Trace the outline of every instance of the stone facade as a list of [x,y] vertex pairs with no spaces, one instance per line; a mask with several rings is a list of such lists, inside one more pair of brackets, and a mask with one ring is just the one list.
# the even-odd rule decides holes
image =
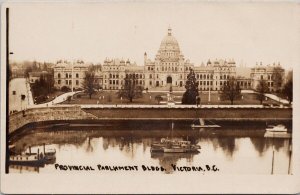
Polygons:
[[75,63],[71,63],[66,61],[59,61],[54,68],[54,81],[55,81],[54,85],[57,89],[61,89],[64,85],[65,86],[71,89],[78,89],[82,88],[82,84],[84,80],[85,76],[85,72],[89,71],[88,70],[88,65],[87,65],[82,61],[76,61]]
[[285,81],[285,70],[281,67],[280,63],[277,64],[273,63],[273,65],[263,65],[261,61],[259,66],[257,63],[256,66],[252,68],[251,69],[251,73],[250,75],[252,83],[252,88],[255,89],[256,89],[259,84],[261,80],[265,80],[266,84],[267,83],[269,91],[272,92],[282,89],[283,86]]
[[96,72],[96,77],[99,78],[99,83],[102,87],[104,89],[112,90],[121,89],[126,75],[131,74],[137,74],[139,79],[138,84],[143,86],[144,89],[155,90],[168,90],[172,86],[172,90],[184,90],[186,79],[191,69],[193,69],[199,82],[199,90],[209,91],[207,90],[220,90],[229,77],[236,75],[236,65],[233,59],[227,61],[217,59],[212,61],[208,60],[207,64],[202,63],[200,66],[196,66],[187,59],[185,59],[180,49],[178,42],[172,34],[172,31],[169,27],[167,34],[162,40],[158,51],[154,60],[148,59],[146,51],[144,54],[144,65],[139,67],[136,63],[132,63],[128,60],[110,59],[105,60],[102,66],[102,71]]
[[[143,65],[138,65],[128,59],[105,59],[102,65],[93,66],[91,70],[95,72],[95,85],[97,89],[112,90],[118,90],[123,87],[126,76],[135,74],[138,79],[138,84],[149,90],[158,90],[168,91],[172,85],[173,91],[181,91],[185,90],[185,85],[187,77],[191,69],[193,69],[199,84],[198,89],[201,91],[220,91],[227,82],[230,77],[235,77],[240,85],[241,89],[255,89],[262,78],[267,81],[270,92],[275,91],[283,86],[284,81],[275,83],[275,73],[281,75],[284,79],[284,69],[279,65],[267,66],[257,65],[251,69],[251,77],[249,68],[236,67],[236,62],[232,59],[221,59],[209,60],[205,63],[195,65],[185,58],[181,51],[177,40],[172,34],[172,29],[169,28],[166,35],[162,40],[159,48],[154,60],[149,59],[146,51],[144,54],[144,61]],[[79,60],[75,63],[71,63],[60,61],[54,68],[55,87],[60,88],[64,86],[75,89],[80,89],[84,80],[85,72],[88,71],[88,65]]]

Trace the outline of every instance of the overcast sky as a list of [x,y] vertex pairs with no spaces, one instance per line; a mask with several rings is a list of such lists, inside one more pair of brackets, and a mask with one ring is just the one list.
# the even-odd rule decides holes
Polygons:
[[300,29],[299,4],[291,3],[201,3],[192,2],[185,3],[128,3],[52,4],[29,4],[10,6],[10,48],[14,53],[10,58],[16,61],[25,60],[54,61],[60,59],[81,59],[86,61],[102,63],[105,58],[128,58],[132,61],[136,61],[139,65],[143,65],[143,53],[147,52],[149,58],[154,59],[161,41],[166,34],[169,25],[173,30],[173,34],[178,41],[181,49],[186,59],[190,59],[196,66],[209,59],[222,58],[234,58],[237,64],[241,63],[252,66],[261,61],[266,64],[280,61],[283,66],[289,68],[300,64]]

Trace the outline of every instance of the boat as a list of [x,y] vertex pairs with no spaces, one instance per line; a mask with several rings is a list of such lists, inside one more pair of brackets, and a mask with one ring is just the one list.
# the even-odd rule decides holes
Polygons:
[[51,164],[55,163],[56,159],[56,150],[54,149],[47,149],[46,151],[45,144],[43,144],[43,152],[40,153],[39,148],[35,154],[35,152],[31,152],[31,147],[29,147],[28,151],[23,152],[25,153],[19,154],[11,154],[9,158],[9,164],[12,165],[30,166],[39,167],[44,167],[45,164]]
[[291,133],[288,133],[288,131],[286,127],[284,125],[280,124],[278,125],[272,126],[268,126],[266,129],[266,133],[265,131],[264,137],[271,138],[290,138],[292,137]]
[[155,143],[151,145],[151,152],[155,152],[172,153],[199,153],[199,150],[197,149],[201,149],[201,147],[197,145],[191,144],[191,142],[189,141],[185,141],[173,139],[168,139],[162,138],[160,143]]
[[31,151],[28,153],[14,155],[10,155],[9,160],[9,164],[12,165],[19,165],[28,166],[43,167],[45,164],[45,159],[43,154],[41,153],[39,153],[39,149],[37,153],[31,153]]
[[287,129],[284,125],[280,124],[275,126],[270,126],[266,128],[266,131],[269,132],[284,133],[288,132],[287,131]]
[[[150,152],[153,153],[157,152],[168,153],[199,153],[199,149],[201,149],[202,148],[198,145],[191,144],[191,142],[190,141],[186,141],[175,139],[162,138],[159,143],[155,143],[151,144],[151,147]],[[173,131],[174,123],[172,123],[172,133]]]
[[218,125],[213,123],[214,122],[210,122],[213,124],[205,124],[205,121],[201,118],[199,118],[199,124],[194,124],[194,123],[190,126],[193,128],[217,128],[222,127]]
[[56,159],[56,150],[54,149],[50,149],[46,150],[44,154],[45,162],[47,164],[51,164],[55,163]]

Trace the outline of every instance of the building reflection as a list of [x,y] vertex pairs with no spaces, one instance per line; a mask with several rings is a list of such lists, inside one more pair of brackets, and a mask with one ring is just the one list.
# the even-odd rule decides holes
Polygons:
[[151,158],[159,160],[158,161],[160,166],[167,170],[164,172],[169,174],[174,172],[174,171],[171,165],[176,165],[178,161],[182,159],[186,159],[188,163],[189,162],[192,162],[193,160],[194,155],[198,155],[197,154],[187,153],[151,153]]

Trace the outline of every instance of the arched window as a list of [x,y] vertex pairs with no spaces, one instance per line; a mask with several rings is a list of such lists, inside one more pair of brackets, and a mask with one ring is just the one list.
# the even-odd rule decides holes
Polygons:
[[79,74],[77,72],[76,74],[76,78],[79,78]]

